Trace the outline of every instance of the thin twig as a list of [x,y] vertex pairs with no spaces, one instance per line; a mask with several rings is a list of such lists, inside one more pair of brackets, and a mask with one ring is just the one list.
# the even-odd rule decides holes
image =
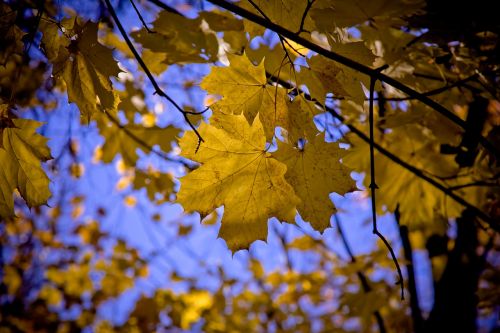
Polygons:
[[172,7],[159,0],[148,0],[148,1],[165,10],[171,13],[183,16],[179,11]]
[[480,187],[500,187],[500,184],[498,183],[492,183],[484,181],[478,181],[470,183],[464,184],[463,184],[450,187],[450,189],[455,190],[470,187],[475,187],[473,186]]
[[198,138],[198,146],[204,141],[199,133],[188,117],[188,113],[181,108],[173,99],[160,88],[157,82],[149,69],[145,63],[132,43],[126,32],[109,0],[102,0],[104,1],[120,32],[130,50],[143,70],[155,89],[155,93],[164,98],[173,105],[176,110],[180,112],[183,116],[185,121],[194,132]]
[[307,4],[302,16],[299,28],[297,32],[296,33],[297,35],[301,33],[302,32],[306,32],[304,29],[305,20],[310,9],[315,1],[316,0],[307,0]]
[[383,235],[379,231],[377,225],[376,202],[376,191],[377,187],[375,177],[375,169],[374,146],[374,134],[373,107],[374,101],[373,101],[376,78],[370,77],[370,90],[369,113],[370,141],[370,173],[371,177],[369,186],[371,190],[372,219],[373,225],[373,234],[377,235],[382,241],[385,245],[390,253],[398,273],[399,279],[396,283],[400,285],[401,289],[401,299],[404,300],[404,281],[401,269],[397,258],[392,247]]
[[[342,227],[340,219],[337,214],[334,214],[334,218],[336,225],[338,231],[345,249],[349,256],[352,263],[356,263],[357,260],[348,242]],[[364,292],[366,293],[372,290],[365,275],[360,271],[356,272],[362,286]],[[378,327],[380,333],[385,333],[386,330],[383,318],[377,309],[373,314],[377,322]]]
[[140,12],[136,6],[134,0],[129,0],[133,7],[139,19],[144,27],[148,33],[157,33],[149,28],[142,16]]
[[[420,101],[452,121],[464,129],[467,128],[465,121],[450,111],[440,104],[399,81],[374,69],[332,51],[325,49],[311,41],[301,37],[289,30],[264,18],[225,0],[207,0],[211,3],[239,15],[248,20],[260,25],[281,35],[325,57],[364,74],[386,83],[412,97]],[[495,145],[494,145],[483,136],[479,134],[475,136],[480,143],[485,148],[498,160],[500,160],[500,152]]]
[[[287,44],[291,46],[289,42],[279,34],[278,35],[279,39],[286,56],[289,60],[289,61],[293,66],[293,60],[289,54],[287,49],[285,45],[285,40],[287,43]],[[270,18],[252,1],[254,0],[246,0],[267,20],[267,21],[271,22]],[[295,50],[294,50],[294,51],[298,52]]]
[[[474,80],[478,78],[478,74],[474,74],[466,78],[456,81],[451,84],[445,85],[439,88],[433,89],[421,94],[427,97],[437,95],[447,91],[455,87],[464,86],[464,83]],[[415,98],[406,96],[408,97],[387,97],[383,99],[386,101],[404,101],[415,100]],[[336,100],[343,100],[346,99],[342,96],[330,96],[329,99]],[[374,100],[378,100],[379,98],[375,96]],[[367,100],[369,99],[364,99]]]

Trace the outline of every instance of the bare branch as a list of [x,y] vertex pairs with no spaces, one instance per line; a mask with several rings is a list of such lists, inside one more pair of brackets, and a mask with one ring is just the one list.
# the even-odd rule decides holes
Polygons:
[[371,202],[372,210],[373,234],[377,235],[383,242],[390,253],[398,273],[399,279],[396,283],[400,285],[401,291],[401,299],[404,300],[404,281],[401,269],[397,258],[392,247],[382,233],[379,232],[377,225],[376,202],[376,191],[377,187],[375,177],[375,169],[374,146],[374,135],[373,106],[374,102],[373,98],[376,79],[372,77],[370,79],[370,92],[369,111],[370,145],[370,173],[371,177],[369,186],[371,190]]
[[298,35],[299,34],[302,32],[307,32],[304,28],[305,20],[310,9],[315,1],[316,0],[307,0],[307,4],[302,16],[299,29],[298,30],[296,34]]
[[142,16],[140,12],[135,4],[134,0],[129,0],[133,7],[136,13],[142,24],[149,34],[150,33],[154,33],[156,32],[150,29],[149,28]]

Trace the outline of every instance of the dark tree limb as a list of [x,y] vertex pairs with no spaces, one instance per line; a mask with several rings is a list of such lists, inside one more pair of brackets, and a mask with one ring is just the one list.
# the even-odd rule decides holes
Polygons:
[[476,293],[480,274],[484,268],[484,261],[476,252],[478,244],[477,233],[477,227],[475,223],[475,213],[467,209],[462,212],[462,216],[456,220],[457,226],[457,235],[454,248],[448,255],[448,260],[444,272],[439,281],[435,281],[435,290],[434,305],[429,317],[425,323],[425,332],[435,333],[446,332],[456,332],[471,333],[476,332],[477,304],[477,298]]
[[134,1],[135,0],[129,0],[134,9],[134,10],[136,13],[143,26],[147,31],[149,33],[154,33],[156,32],[150,29],[149,28],[143,17],[137,7]]
[[379,237],[387,248],[391,256],[398,274],[397,286],[399,283],[401,290],[401,300],[404,300],[404,281],[401,269],[396,255],[392,247],[383,234],[378,229],[377,225],[376,202],[376,189],[379,187],[376,185],[375,172],[374,141],[374,119],[373,121],[374,113],[373,107],[374,101],[374,91],[376,79],[371,76],[370,81],[369,120],[370,144],[370,185],[372,218],[373,228],[372,232]]
[[106,111],[104,111],[105,114],[110,121],[121,130],[129,137],[148,151],[158,156],[164,160],[170,162],[181,163],[185,168],[191,169],[192,167],[186,162],[182,160],[173,159],[167,154],[162,151],[159,151],[137,136],[133,133],[126,127],[122,125],[119,121]]

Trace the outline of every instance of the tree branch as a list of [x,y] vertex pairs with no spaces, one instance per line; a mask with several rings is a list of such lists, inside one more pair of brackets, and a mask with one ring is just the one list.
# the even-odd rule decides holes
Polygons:
[[399,283],[401,290],[401,300],[404,300],[404,281],[401,269],[397,258],[392,247],[382,233],[379,232],[377,225],[376,202],[376,191],[377,187],[375,177],[375,168],[374,145],[374,122],[373,117],[374,91],[376,79],[372,77],[370,79],[369,121],[370,147],[370,184],[372,217],[373,228],[372,232],[380,238],[390,253],[398,274],[398,281],[396,281],[397,286]]
[[[327,50],[316,44],[306,39],[299,36],[295,33],[282,27],[232,3],[222,0],[207,0],[211,3],[241,16],[246,19],[264,27],[305,47],[325,57],[364,74],[386,83],[410,96],[420,101],[452,121],[464,129],[466,129],[466,124],[463,120],[440,104],[409,87],[399,81],[376,70],[334,52]],[[496,147],[480,134],[477,138],[481,145],[485,148],[498,160],[500,160],[500,153]]]
[[306,32],[304,29],[305,20],[310,9],[315,1],[316,0],[307,0],[307,4],[302,16],[299,29],[296,34],[300,34],[302,32]]
[[144,27],[147,31],[149,33],[155,33],[155,31],[151,30],[146,23],[140,12],[135,4],[134,0],[129,0],[133,7],[139,19]]
[[[468,77],[443,86],[439,88],[433,89],[426,92],[420,93],[426,97],[437,95],[452,89],[452,88],[459,87],[463,86],[469,89],[473,87],[465,85],[466,82],[478,79],[478,74],[474,74]],[[404,101],[415,100],[415,98],[411,97],[387,97],[383,99],[386,101]],[[334,100],[344,100],[345,98],[341,96],[332,96],[327,98]],[[373,99],[378,101],[379,96]]]

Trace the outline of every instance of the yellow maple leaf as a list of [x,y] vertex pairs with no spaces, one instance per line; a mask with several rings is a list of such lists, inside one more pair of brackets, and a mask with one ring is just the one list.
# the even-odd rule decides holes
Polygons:
[[[463,207],[447,196],[440,190],[401,166],[393,162],[383,155],[375,152],[375,174],[377,187],[376,194],[377,213],[381,214],[394,211],[399,208],[401,224],[408,225],[410,229],[430,228],[441,233],[444,227],[442,217],[450,218],[459,216]],[[384,133],[376,132],[375,141],[382,145],[406,162],[420,169],[427,170],[431,173],[443,177],[448,177],[457,173],[457,166],[451,156],[444,156],[440,154],[436,145],[423,132],[418,125],[411,124],[404,126],[393,128],[391,133]],[[349,142],[353,145],[343,160],[347,165],[357,171],[364,172],[369,176],[370,170],[370,163],[369,144],[352,135],[348,135]],[[370,177],[366,176],[363,183],[368,187],[370,182]],[[464,196],[473,203],[476,195]]]
[[[238,5],[262,17],[262,12],[271,21],[283,27],[284,28],[294,32],[298,31],[301,26],[302,16],[307,5],[307,1],[287,0],[254,0],[253,3],[246,1],[239,2]],[[266,29],[262,26],[247,20],[244,20],[245,31],[249,32],[251,38],[263,34]],[[308,15],[306,15],[303,28],[311,32],[312,23]]]
[[315,229],[321,232],[330,225],[330,216],[337,211],[329,197],[330,193],[335,192],[342,195],[356,189],[355,183],[350,177],[350,169],[344,166],[340,163],[340,159],[344,156],[346,151],[338,147],[338,143],[328,143],[324,141],[324,135],[316,137],[305,143],[304,147],[300,149],[285,143],[278,143],[279,148],[273,155],[280,161],[287,165],[287,172],[284,178],[290,183],[301,200],[301,202],[297,207],[299,212],[304,220],[309,221]]
[[129,167],[134,166],[138,158],[137,149],[150,153],[150,147],[158,146],[164,151],[169,151],[171,148],[171,143],[179,133],[179,129],[169,126],[164,128],[156,126],[146,127],[139,124],[130,123],[125,125],[118,125],[103,115],[95,117],[101,135],[105,138],[105,142],[101,148],[102,156],[100,156],[101,160],[106,163],[112,162],[116,155],[120,153],[123,160],[124,166]]
[[368,78],[345,66],[339,64],[331,60],[319,56],[315,56],[308,59],[308,68],[304,67],[297,74],[299,83],[307,85],[310,92],[311,96],[321,102],[325,101],[325,98],[328,93],[332,93],[336,96],[340,96],[354,100],[358,104],[362,105],[365,99],[365,95],[361,83]]
[[52,23],[43,23],[40,27],[44,35],[42,41],[45,47],[47,56],[54,65],[53,73],[56,77],[60,75],[66,84],[69,101],[76,103],[82,115],[89,121],[91,116],[98,110],[115,110],[119,102],[118,94],[114,92],[109,77],[113,76],[117,77],[121,71],[112,55],[112,50],[99,43],[97,39],[98,25],[90,21],[83,23],[76,19],[66,19],[62,24],[67,32],[63,35],[59,35],[57,26]]
[[323,1],[317,1],[315,5],[310,11],[310,15],[315,24],[316,28],[321,32],[332,32],[339,28],[349,27],[369,21],[377,25],[394,25],[402,21],[401,17],[408,16],[417,12],[425,5],[425,1],[415,1],[403,2],[396,0],[378,0],[367,2],[360,0],[327,0]]
[[181,179],[181,186],[176,199],[189,212],[198,211],[202,217],[207,215],[220,206],[225,206],[219,236],[225,240],[232,251],[248,248],[254,240],[265,240],[267,235],[267,222],[270,217],[275,217],[282,221],[293,222],[296,211],[295,207],[299,201],[292,188],[285,179],[286,166],[275,159],[265,150],[265,139],[262,124],[257,116],[251,127],[243,115],[226,115],[218,128],[204,123],[200,126],[199,132],[204,139],[197,152],[198,138],[193,132],[187,132],[179,143],[184,157],[198,162],[202,165]]
[[51,194],[49,188],[49,179],[40,165],[40,161],[46,161],[52,158],[48,147],[46,138],[36,133],[36,129],[42,124],[36,121],[24,119],[12,119],[12,127],[4,128],[0,130],[0,217],[12,217],[14,214],[14,206],[13,193],[17,188],[29,207],[38,206],[46,203]]
[[201,63],[215,61],[218,53],[218,42],[215,34],[204,30],[202,26],[202,18],[191,19],[172,13],[165,11],[161,11],[153,24],[153,29],[156,33],[150,33],[144,28],[138,31],[131,33],[132,37],[151,53],[147,55],[148,60],[153,60],[153,55],[157,55],[155,61],[157,65],[163,64]]
[[212,94],[218,94],[224,98],[212,106],[213,109],[219,112],[227,114],[239,114],[243,113],[251,124],[258,113],[268,141],[273,138],[276,126],[286,127],[285,119],[287,115],[286,94],[286,90],[278,87],[267,85],[266,72],[262,61],[257,67],[253,65],[246,55],[241,56],[231,55],[227,55],[230,62],[230,67],[213,67],[209,75],[204,78],[200,86]]

